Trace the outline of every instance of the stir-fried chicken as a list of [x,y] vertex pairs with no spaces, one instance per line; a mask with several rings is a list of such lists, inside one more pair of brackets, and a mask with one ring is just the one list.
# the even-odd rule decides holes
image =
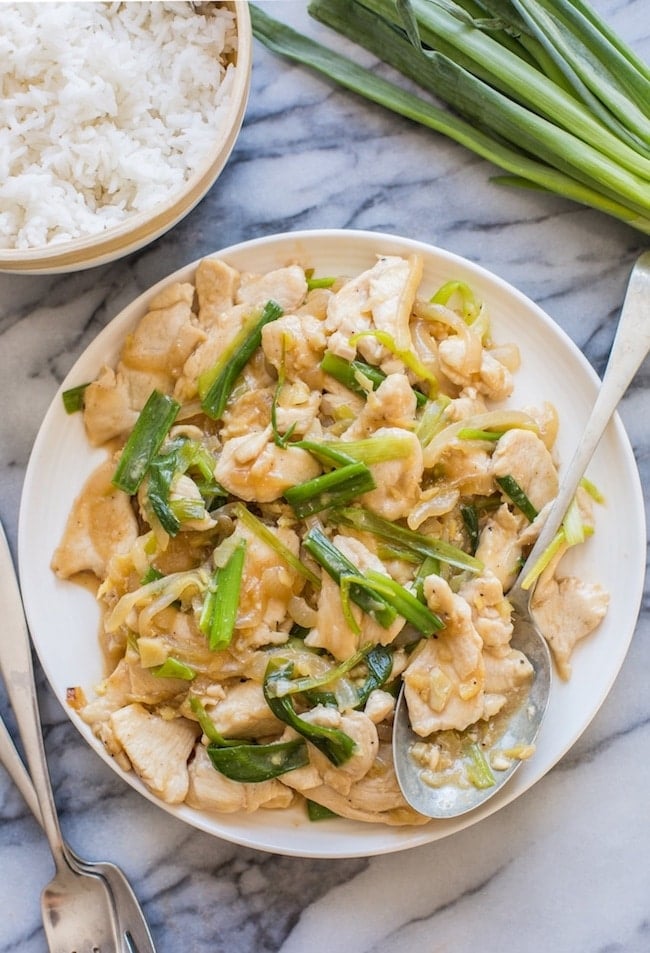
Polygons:
[[[511,394],[519,361],[517,345],[494,341],[482,307],[468,314],[430,300],[433,289],[421,289],[423,264],[419,256],[383,255],[358,276],[310,283],[302,265],[291,262],[266,274],[242,273],[223,260],[209,258],[199,264],[192,282],[172,284],[157,295],[125,341],[114,367],[104,367],[86,389],[84,419],[91,444],[106,444],[107,460],[89,479],[73,507],[51,567],[63,579],[90,570],[98,579],[106,676],[88,702],[79,686],[74,706],[110,754],[165,802],[217,813],[283,810],[307,800],[354,821],[395,825],[427,823],[403,800],[389,747],[397,692],[402,682],[413,728],[424,741],[426,770],[435,773],[448,737],[474,738],[484,730],[498,735],[498,724],[525,696],[532,672],[529,660],[511,645],[513,626],[508,592],[557,492],[557,413],[550,403],[520,411],[494,406]],[[600,586],[561,574],[564,545],[541,573],[532,602],[562,675],[568,677],[575,644],[596,628],[608,607]],[[174,425],[129,448],[138,414],[154,389],[180,404]],[[135,488],[116,479],[116,462],[129,464],[132,451],[139,462]],[[576,517],[591,531],[594,516],[583,492]],[[204,396],[215,383],[228,389],[217,409]]]

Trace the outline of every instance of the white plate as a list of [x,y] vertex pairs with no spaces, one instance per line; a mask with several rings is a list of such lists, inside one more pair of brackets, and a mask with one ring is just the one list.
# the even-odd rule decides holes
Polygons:
[[[152,797],[134,774],[123,772],[72,710],[65,709],[86,740],[127,782],[165,810],[196,827],[230,841],[273,852],[308,857],[350,857],[398,851],[439,839],[473,824],[515,799],[544,775],[580,736],[603,702],[621,666],[634,631],[642,595],[645,560],[645,524],[640,479],[630,444],[618,418],[611,423],[588,473],[606,497],[606,506],[597,507],[596,535],[577,553],[575,567],[583,578],[602,582],[612,594],[608,615],[598,631],[580,644],[575,653],[573,676],[568,684],[556,679],[535,756],[521,767],[509,784],[483,807],[456,820],[433,821],[421,828],[392,828],[339,819],[309,823],[301,809],[281,812],[261,811],[251,815],[212,815],[184,807],[168,807]],[[443,281],[453,278],[467,281],[488,307],[497,341],[517,341],[523,358],[511,404],[520,407],[551,399],[560,413],[559,458],[566,461],[592,406],[598,381],[589,364],[563,331],[525,296],[485,270],[451,253],[412,241],[377,233],[330,230],[292,233],[246,242],[218,253],[236,268],[261,272],[296,261],[323,274],[356,274],[374,263],[376,254],[424,254],[424,285],[433,292]],[[77,585],[57,579],[48,566],[72,504],[88,474],[104,457],[104,451],[88,449],[80,415],[65,416],[59,391],[51,405],[36,440],[26,474],[19,524],[19,562],[23,596],[35,647],[50,684],[64,708],[67,686],[83,686],[90,695],[103,673],[97,638],[99,615],[93,596]],[[153,294],[170,280],[191,281],[196,263],[185,267],[138,298],[103,330],[74,365],[61,390],[94,378],[103,363],[115,362],[126,333],[138,322]]]

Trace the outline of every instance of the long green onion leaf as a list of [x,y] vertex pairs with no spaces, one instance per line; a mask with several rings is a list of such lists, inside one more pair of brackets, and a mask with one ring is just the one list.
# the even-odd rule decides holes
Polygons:
[[246,542],[242,538],[234,548],[224,566],[218,567],[215,571],[207,593],[199,623],[199,627],[207,636],[210,650],[215,652],[225,649],[230,643],[233,636],[236,622],[245,555]]
[[143,407],[121,454],[112,482],[118,488],[131,495],[135,494],[146,474],[151,462],[158,452],[180,409],[180,404],[169,396],[154,390]]
[[248,744],[241,744],[237,746],[221,747],[211,743],[207,747],[207,752],[215,769],[228,778],[241,783],[260,783],[277,777],[281,775],[309,764],[309,757],[306,744],[301,737],[287,742],[279,742],[262,745]]
[[294,665],[276,657],[269,662],[265,675],[263,688],[266,701],[275,716],[291,727],[321,751],[335,766],[340,766],[350,759],[356,748],[356,742],[343,731],[311,723],[297,715],[290,696],[276,697],[271,693],[270,687],[275,680],[291,678]]
[[360,507],[350,507],[332,512],[331,520],[400,544],[423,557],[430,556],[461,569],[479,573],[484,567],[481,561],[445,541],[421,534],[399,525]]
[[[650,233],[650,203],[645,186],[639,186],[633,202],[629,203],[624,196],[605,191],[596,183],[586,184],[575,176],[576,168],[568,173],[535,158],[536,150],[533,145],[532,155],[527,155],[520,149],[517,122],[511,128],[516,145],[505,143],[497,133],[485,132],[483,123],[490,124],[493,111],[481,110],[480,125],[477,129],[473,113],[469,122],[446,111],[384,79],[367,69],[279,23],[251,4],[251,15],[255,37],[277,53],[318,71],[352,91],[401,115],[443,134],[507,171],[509,181],[531,183],[536,187],[565,197],[600,210],[624,221],[643,232]],[[418,62],[417,51],[403,36],[378,18],[373,30],[358,30],[352,38],[369,47],[372,33],[381,31],[377,55],[400,68],[393,60],[398,56],[402,62],[402,72],[417,68],[418,73],[425,73]],[[344,33],[358,11],[359,4],[347,2],[342,5],[340,22],[332,25]],[[636,199],[644,203],[643,212],[638,212]],[[455,90],[454,80],[447,77],[446,84]],[[577,172],[582,170],[581,156],[579,148]],[[422,82],[422,77],[418,75],[416,82]],[[420,59],[427,61],[423,52]]]

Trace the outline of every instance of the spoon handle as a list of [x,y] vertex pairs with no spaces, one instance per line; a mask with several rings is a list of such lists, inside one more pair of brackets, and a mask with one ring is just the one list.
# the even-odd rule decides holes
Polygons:
[[3,636],[0,640],[0,666],[24,747],[43,825],[57,869],[67,869],[67,863],[46,761],[32,662],[30,637],[28,632],[18,583],[4,529],[0,522],[0,602],[3,608]]
[[550,543],[561,525],[567,510],[578,488],[580,482],[608,424],[624,394],[650,349],[650,250],[638,258],[631,273],[616,333],[605,372],[597,397],[577,448],[562,479],[558,494],[550,508],[539,536],[526,562],[509,594],[509,598],[521,588],[521,581]]

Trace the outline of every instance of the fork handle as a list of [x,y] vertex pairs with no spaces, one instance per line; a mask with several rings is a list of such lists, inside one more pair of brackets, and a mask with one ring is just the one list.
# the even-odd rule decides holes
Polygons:
[[44,832],[47,837],[57,870],[67,870],[68,866],[46,761],[31,653],[31,644],[18,583],[4,529],[0,522],[0,603],[3,608],[3,636],[0,640],[0,666],[26,755]]
[[606,369],[597,397],[577,448],[564,476],[557,495],[546,517],[538,538],[507,597],[515,599],[520,594],[522,580],[551,542],[562,523],[589,463],[620,401],[650,349],[650,250],[640,256],[633,267]]

